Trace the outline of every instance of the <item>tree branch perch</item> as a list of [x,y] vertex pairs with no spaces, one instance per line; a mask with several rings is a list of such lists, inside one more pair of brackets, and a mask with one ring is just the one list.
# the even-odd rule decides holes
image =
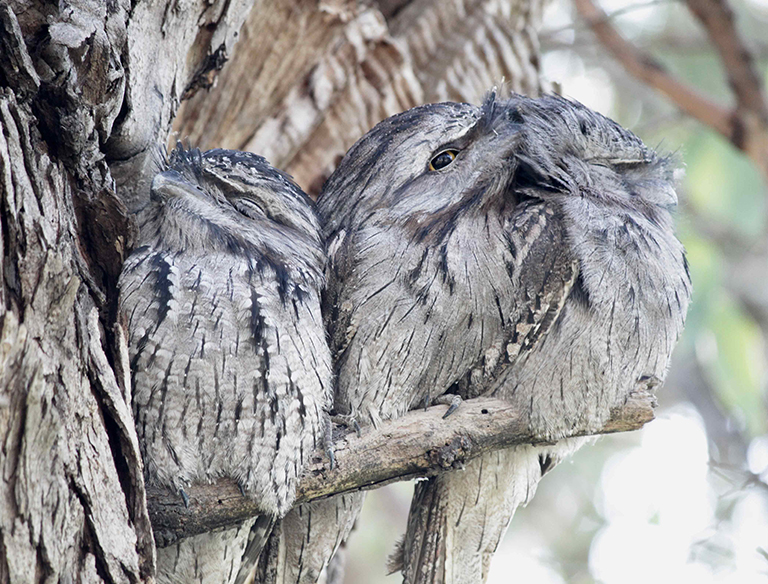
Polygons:
[[[366,427],[359,438],[353,431],[335,441],[336,468],[331,471],[327,457],[319,451],[300,480],[296,502],[300,503],[340,493],[377,488],[392,482],[432,476],[442,471],[462,468],[465,463],[485,453],[519,444],[542,443],[533,436],[524,417],[507,401],[489,398],[466,400],[453,415],[443,421],[444,405],[411,412],[402,418],[384,423],[377,429]],[[222,479],[214,484],[193,486],[188,489],[189,506],[185,507],[179,494],[169,490],[147,487],[148,503],[157,545],[162,548],[180,539],[236,523],[259,513],[257,506],[241,494],[237,484],[232,479]],[[648,393],[639,393],[630,397],[624,406],[613,411],[610,419],[597,434],[620,432],[639,429],[654,417],[655,397]],[[584,436],[587,432],[574,432],[573,436]]]
[[716,47],[721,58],[723,66],[739,107],[752,112],[764,120],[768,120],[768,106],[763,95],[762,82],[753,65],[752,56],[736,29],[733,12],[725,0],[686,0],[689,9],[705,28],[711,41]]

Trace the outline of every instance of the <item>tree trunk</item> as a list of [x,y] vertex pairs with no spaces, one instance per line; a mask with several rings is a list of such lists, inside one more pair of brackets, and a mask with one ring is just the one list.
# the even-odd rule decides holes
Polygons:
[[2,185],[0,337],[0,581],[150,582],[154,571],[154,551],[136,435],[131,413],[125,348],[114,322],[117,276],[136,229],[116,193],[110,162],[123,176],[122,194],[127,202],[148,177],[135,171],[151,161],[153,145],[164,140],[181,96],[195,78],[212,67],[210,55],[227,53],[251,2],[187,2],[183,12],[171,2],[145,2],[78,0],[56,4],[41,1],[0,5],[0,179]]
[[294,177],[305,190],[315,197],[345,151],[377,122],[418,104],[450,100],[478,103],[493,86],[503,84],[516,92],[532,95],[540,93],[538,39],[541,4],[540,0],[384,0],[365,7],[348,0],[295,1],[268,10],[255,8],[246,21],[232,59],[222,71],[213,90],[199,92],[182,106],[174,124],[174,137],[203,148],[220,147],[249,150],[261,154]]
[[[536,93],[539,88],[536,32],[540,10],[539,0],[480,1],[384,0],[375,5],[359,6],[352,0],[286,0],[277,4],[250,0],[20,0],[0,3],[0,232],[0,582],[152,582],[154,569],[154,549],[136,435],[132,419],[125,343],[115,316],[116,280],[136,233],[130,211],[142,204],[181,99],[189,98],[175,124],[178,133],[200,147],[222,146],[254,150],[295,175],[301,184],[315,193],[349,145],[381,118],[422,102],[446,99],[478,101],[486,90],[505,79],[517,92]],[[209,85],[230,56],[214,90],[198,91]],[[238,50],[233,47],[246,16]]]

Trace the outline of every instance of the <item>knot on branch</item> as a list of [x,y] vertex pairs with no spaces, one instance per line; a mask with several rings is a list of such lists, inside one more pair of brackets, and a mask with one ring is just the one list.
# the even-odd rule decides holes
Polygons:
[[428,452],[428,458],[432,467],[444,470],[454,470],[463,469],[466,461],[471,454],[472,446],[472,442],[470,438],[466,436],[459,436],[453,438],[449,443],[439,448],[433,449]]
[[170,546],[177,542],[179,538],[175,531],[162,529],[163,530],[154,530],[153,534],[157,548],[162,548]]

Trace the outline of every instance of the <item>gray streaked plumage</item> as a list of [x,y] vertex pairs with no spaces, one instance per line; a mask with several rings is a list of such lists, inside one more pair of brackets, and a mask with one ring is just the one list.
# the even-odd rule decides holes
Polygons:
[[[332,389],[330,355],[320,312],[320,291],[324,283],[324,251],[312,202],[288,177],[254,154],[224,150],[185,151],[179,147],[173,152],[168,167],[153,179],[150,203],[139,214],[140,236],[138,246],[126,261],[120,280],[120,310],[127,320],[133,384],[133,407],[148,482],[182,491],[189,485],[229,477],[236,479],[244,493],[258,502],[265,516],[222,532],[197,536],[158,551],[158,582],[243,582],[270,528],[272,519],[283,516],[293,504],[298,477],[312,452],[321,444]],[[248,548],[239,577],[240,561],[247,544]]]
[[260,584],[342,584],[344,566],[334,555],[352,528],[362,505],[363,497],[361,493],[349,493],[326,500],[315,500],[292,509],[274,529],[262,554],[254,582]]
[[[375,425],[448,392],[469,396],[494,395],[516,403],[540,438],[554,441],[575,430],[596,431],[633,391],[656,385],[664,378],[673,346],[683,325],[691,290],[682,245],[675,239],[670,211],[677,204],[673,186],[674,162],[647,149],[633,134],[577,103],[556,97],[533,99],[517,96],[501,101],[491,96],[482,107],[448,103],[418,107],[380,123],[351,149],[325,187],[318,206],[331,260],[326,309],[338,377],[335,410]],[[417,485],[406,537],[398,558],[406,582],[469,584],[486,580],[490,559],[517,506],[531,498],[542,475],[582,442],[567,439],[549,447],[521,447],[488,454],[457,471]],[[430,161],[446,150],[456,157],[442,169],[430,171]],[[314,524],[314,532],[334,538],[329,526]]]
[[[435,122],[425,138],[438,145],[449,130],[461,135],[478,121],[478,109],[451,103],[408,111],[382,122],[352,148],[325,186],[318,205],[330,254],[335,258],[329,269],[327,297],[324,302],[324,314],[334,353],[337,378],[336,411],[341,414],[353,414],[361,425],[400,415],[424,399],[424,395],[393,391],[385,395],[389,386],[412,388],[415,378],[423,373],[428,386],[428,376],[412,358],[417,354],[404,345],[402,353],[387,346],[398,337],[393,327],[414,332],[413,347],[428,340],[425,317],[436,299],[432,296],[427,304],[419,300],[411,310],[402,301],[417,284],[428,294],[429,287],[418,273],[423,250],[403,240],[400,233],[384,230],[375,221],[367,225],[366,235],[354,236],[352,231],[363,227],[349,218],[356,205],[363,203],[362,213],[371,206],[367,200],[387,187],[396,188],[400,179],[413,169],[391,165],[406,150],[420,143],[423,137],[407,132],[409,118],[421,112]],[[262,565],[260,583],[313,584],[322,580],[332,555],[351,529],[364,501],[363,493],[353,493],[303,505],[289,513],[280,530],[273,533],[268,547],[275,549],[267,566]],[[376,151],[382,155],[358,168],[362,154]],[[394,307],[404,318],[404,323],[392,318],[392,327],[388,328],[387,316]],[[395,279],[395,273],[412,265],[410,278]],[[455,116],[448,128],[444,127],[446,113]],[[380,145],[381,129],[386,133],[386,143]],[[437,364],[428,371],[432,375],[439,373]],[[381,212],[388,217],[389,210],[383,202]],[[446,337],[439,345],[448,350]],[[398,363],[397,358],[407,358],[408,363]],[[364,246],[367,241],[374,242],[372,247]],[[379,401],[371,405],[373,395]],[[393,286],[383,286],[392,279]],[[410,257],[403,259],[400,250]]]

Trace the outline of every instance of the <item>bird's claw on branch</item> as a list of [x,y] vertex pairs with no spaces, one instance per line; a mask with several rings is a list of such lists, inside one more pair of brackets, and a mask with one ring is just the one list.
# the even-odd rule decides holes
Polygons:
[[459,395],[453,394],[444,394],[434,399],[434,404],[440,404],[449,406],[447,410],[441,418],[445,419],[456,411],[463,401]]
[[362,436],[361,428],[356,418],[353,414],[335,414],[330,417],[330,421],[338,425],[353,429],[356,433],[358,437]]
[[333,442],[332,429],[333,429],[331,416],[329,416],[326,420],[324,431],[324,450],[329,460],[329,464],[330,470],[334,470],[336,466],[335,450]]
[[190,501],[189,497],[183,488],[179,488],[179,493],[182,499],[185,508],[189,508],[189,505]]

